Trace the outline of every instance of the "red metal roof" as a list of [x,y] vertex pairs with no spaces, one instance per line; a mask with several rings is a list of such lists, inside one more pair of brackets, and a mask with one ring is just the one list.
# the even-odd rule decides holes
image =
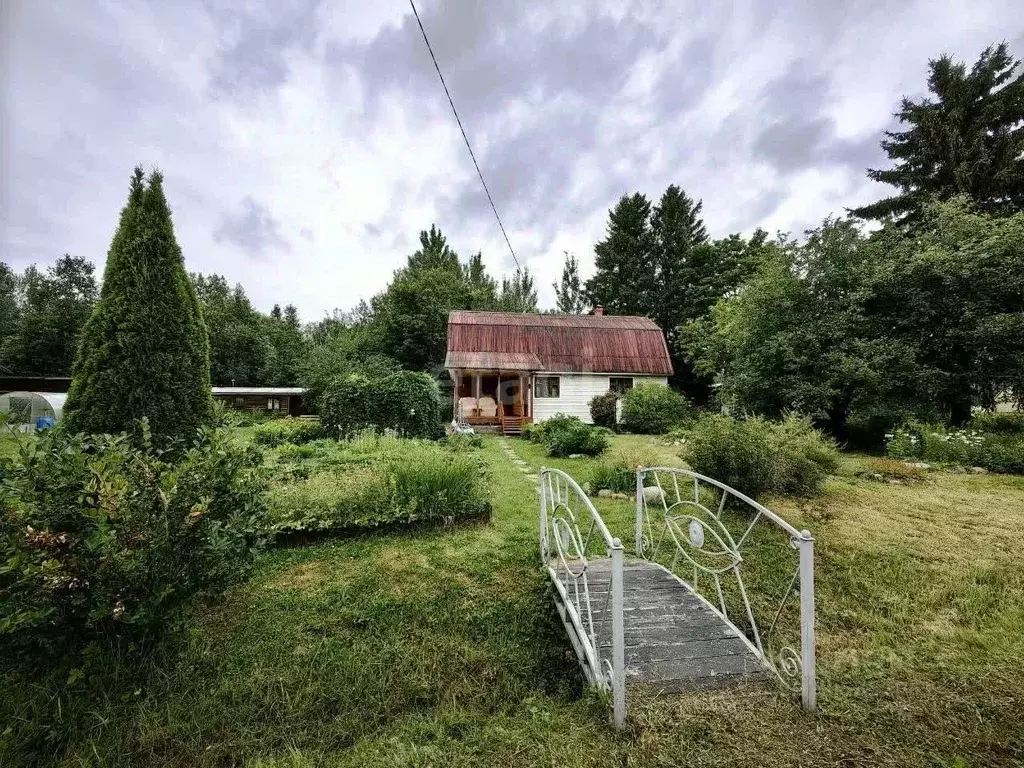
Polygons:
[[[511,364],[523,353],[531,353],[537,357],[543,370],[558,372],[590,372],[671,375],[672,367],[663,332],[650,318],[621,316],[526,314],[456,310],[449,314],[446,368],[469,367],[447,364],[461,359],[465,353],[488,353],[488,362],[502,363],[505,355]],[[486,366],[490,368],[503,367],[503,364]],[[521,366],[510,370],[522,370]]]

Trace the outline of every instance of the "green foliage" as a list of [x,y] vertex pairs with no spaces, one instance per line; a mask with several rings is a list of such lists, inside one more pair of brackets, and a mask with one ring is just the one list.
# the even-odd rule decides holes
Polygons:
[[566,457],[578,454],[589,456],[596,456],[602,454],[608,446],[608,432],[601,428],[588,425],[582,422],[578,422],[553,430],[547,430],[545,441],[548,455],[554,457]]
[[1005,42],[986,49],[968,73],[965,64],[945,55],[929,62],[928,88],[933,97],[915,101],[905,97],[896,116],[906,128],[900,131],[887,131],[882,147],[895,166],[888,170],[869,169],[868,177],[899,188],[896,195],[852,211],[857,216],[872,219],[895,217],[899,224],[920,224],[929,201],[936,198],[944,200],[960,195],[970,196],[980,210],[999,214],[1024,211],[1024,75]]
[[617,425],[617,404],[620,396],[617,393],[609,391],[609,392],[594,396],[589,402],[589,407],[591,418],[595,425],[614,429]]
[[568,252],[564,252],[565,262],[560,282],[552,284],[555,292],[556,303],[555,311],[564,314],[583,314],[586,308],[586,300],[579,272],[579,264],[577,258]]
[[196,274],[192,278],[209,332],[211,380],[219,385],[260,386],[294,386],[298,383],[299,365],[306,351],[296,307],[289,305],[283,311],[276,305],[270,315],[265,315],[254,309],[241,284],[231,288],[223,276]]
[[643,383],[633,387],[622,396],[622,425],[626,430],[643,434],[664,434],[687,418],[690,409],[689,404],[683,396],[665,385],[657,383]]
[[745,494],[756,497],[765,493],[778,493],[807,496],[819,493],[826,476],[838,468],[838,455],[834,444],[811,427],[809,420],[790,416],[781,422],[773,422],[757,417],[741,420],[718,414],[705,414],[692,423],[689,429],[682,456],[695,471],[720,481]]
[[350,435],[373,423],[373,416],[376,411],[374,381],[360,374],[354,373],[339,377],[330,383],[318,402],[321,422],[326,432],[338,436]]
[[13,273],[6,265],[0,264],[0,372],[33,376],[67,376],[70,372],[82,329],[92,310],[96,300],[97,290],[93,264],[82,258],[65,254],[43,273],[32,264],[20,276]]
[[638,468],[662,465],[657,452],[643,446],[633,447],[618,446],[607,456],[598,461],[593,468],[589,482],[593,493],[605,489],[620,493],[635,494],[636,484],[636,472]]
[[671,184],[653,209],[647,198],[639,193],[621,198],[609,215],[607,237],[595,246],[595,274],[586,284],[587,297],[593,304],[603,304],[609,313],[652,317],[666,333],[676,379],[691,396],[703,401],[710,396],[710,375],[696,373],[677,340],[677,329],[688,322],[695,322],[705,317],[715,302],[738,287],[757,261],[766,235],[759,229],[749,241],[737,235],[710,243],[702,219],[702,202],[693,200],[677,186]]
[[410,437],[436,439],[442,436],[441,401],[437,385],[428,375],[407,371],[400,371],[379,379],[370,379],[355,373],[334,380],[320,400],[321,421],[327,431],[335,435],[347,436],[368,427],[393,430]]
[[907,461],[921,461],[936,464],[966,467],[978,467],[991,471],[1006,474],[1024,474],[1024,435],[1010,431],[998,433],[983,432],[973,428],[948,429],[942,425],[930,425],[910,421],[886,436],[886,453],[890,457]]
[[101,296],[84,328],[73,371],[73,380],[63,416],[70,431],[93,433],[116,433],[128,430],[137,420],[146,417],[157,440],[190,437],[211,418],[209,343],[201,309],[176,242],[161,175],[154,171],[145,185],[141,168],[137,168],[131,182],[131,192],[109,251]]
[[976,431],[1007,434],[1024,434],[1024,412],[982,412],[974,415],[971,420],[970,427]]
[[351,440],[331,443],[326,456],[320,453],[322,443],[303,446],[311,454],[300,456],[291,451],[279,455],[279,460],[293,461],[310,459],[312,466],[294,482],[277,486],[271,491],[270,506],[275,529],[281,531],[338,531],[426,521],[449,521],[478,518],[487,514],[486,472],[476,457],[462,446],[413,440],[370,432],[363,433]]
[[497,299],[498,308],[504,311],[520,313],[533,313],[538,311],[537,303],[538,297],[533,278],[528,267],[517,268],[511,279],[503,278],[501,292]]
[[270,447],[274,447],[287,444],[300,445],[322,438],[324,434],[324,429],[319,422],[310,420],[286,417],[276,419],[258,426],[252,432],[253,438],[256,443]]
[[577,417],[564,414],[557,414],[541,423],[524,425],[523,436],[532,442],[543,444],[549,457],[566,457],[576,454],[595,456],[604,452],[608,445],[608,430],[586,424]]
[[463,453],[481,449],[483,446],[483,437],[475,433],[459,433],[455,432],[446,436],[443,441],[446,447],[457,453]]
[[136,637],[157,634],[173,622],[184,602],[199,591],[221,588],[242,573],[263,540],[266,525],[263,488],[258,478],[259,451],[240,449],[224,431],[201,430],[192,443],[173,452],[180,459],[173,463],[152,443],[146,423],[141,424],[139,442],[124,435],[90,437],[49,430],[22,439],[18,456],[0,465],[0,563],[0,634],[17,641],[52,642],[55,647],[124,634]]

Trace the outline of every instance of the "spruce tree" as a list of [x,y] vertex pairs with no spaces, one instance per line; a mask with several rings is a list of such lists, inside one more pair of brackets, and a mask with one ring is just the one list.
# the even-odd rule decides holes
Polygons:
[[887,132],[881,146],[895,166],[888,170],[868,169],[869,178],[898,187],[897,195],[851,211],[854,215],[867,219],[895,218],[898,223],[912,225],[923,220],[925,206],[933,199],[946,200],[958,195],[970,196],[980,212],[1003,214],[1024,211],[1024,72],[1005,43],[986,49],[968,73],[964,64],[945,55],[929,63],[928,89],[934,97],[915,101],[904,98],[896,116],[907,129]]
[[155,171],[147,179],[137,166],[131,181],[130,194],[108,253],[101,295],[84,329],[73,370],[73,381],[65,409],[66,426],[73,432],[112,433],[131,430],[138,419],[147,416],[153,436],[162,442],[172,438],[187,438],[211,417],[209,345],[207,331],[194,287],[185,270],[182,254],[176,241],[160,173]]
[[627,315],[652,315],[652,300],[656,279],[653,257],[653,241],[649,220],[651,209],[649,200],[641,192],[629,196],[623,196],[609,215],[609,222],[605,239],[595,245],[596,274],[586,282],[586,295],[594,305],[601,304],[610,314]]
[[556,299],[556,312],[564,314],[582,314],[586,304],[579,272],[578,260],[571,254],[565,251],[565,263],[560,282],[553,283]]

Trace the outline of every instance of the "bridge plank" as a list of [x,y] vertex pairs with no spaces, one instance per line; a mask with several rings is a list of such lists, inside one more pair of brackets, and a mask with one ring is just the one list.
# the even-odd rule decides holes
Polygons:
[[[662,568],[643,560],[627,560],[624,564],[623,581],[624,603],[623,608],[627,681],[648,684],[663,692],[711,689],[747,680],[758,681],[770,678],[770,674],[746,640],[710,606]],[[606,655],[611,646],[611,620],[609,595],[611,571],[609,561],[602,559],[588,562],[587,573],[598,655]],[[572,591],[572,583],[563,570],[557,578]],[[572,563],[573,569],[578,571],[580,563]],[[558,570],[558,562],[552,562],[552,569]]]

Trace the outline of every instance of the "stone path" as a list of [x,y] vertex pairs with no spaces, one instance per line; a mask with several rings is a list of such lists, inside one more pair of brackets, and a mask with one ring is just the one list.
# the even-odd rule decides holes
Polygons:
[[515,453],[511,446],[506,438],[502,437],[500,443],[503,451],[516,468],[520,470],[533,486],[536,493],[540,494],[540,482],[539,477],[529,465]]

